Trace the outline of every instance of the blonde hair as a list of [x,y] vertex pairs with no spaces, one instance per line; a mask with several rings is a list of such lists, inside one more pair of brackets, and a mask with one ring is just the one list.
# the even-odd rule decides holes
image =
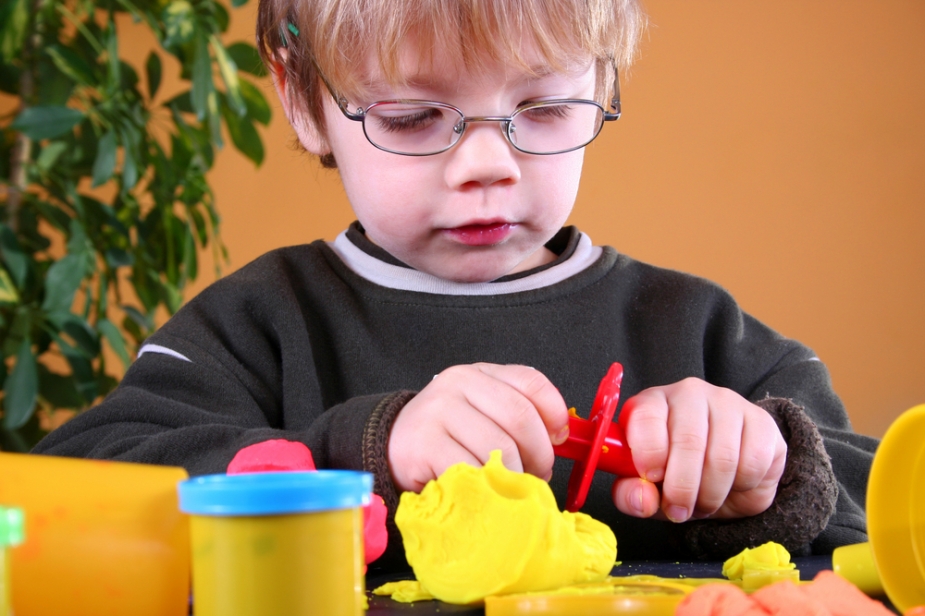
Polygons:
[[[257,24],[257,43],[262,57],[268,65],[276,64],[282,69],[292,113],[306,113],[316,130],[324,137],[323,96],[329,96],[321,75],[338,95],[348,96],[362,91],[362,74],[356,68],[372,54],[376,55],[384,78],[393,85],[403,83],[399,57],[404,41],[413,40],[423,62],[431,60],[436,49],[458,55],[467,68],[476,70],[494,61],[531,69],[522,41],[532,41],[531,50],[553,70],[565,70],[572,60],[594,59],[597,67],[597,99],[603,102],[613,83],[612,63],[625,70],[631,63],[646,20],[637,0],[260,0]],[[333,157],[321,157],[324,166],[335,167]]]

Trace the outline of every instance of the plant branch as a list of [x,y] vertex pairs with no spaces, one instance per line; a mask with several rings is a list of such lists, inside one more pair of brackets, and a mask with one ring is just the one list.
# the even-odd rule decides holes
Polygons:
[[[23,132],[17,132],[15,143],[12,149],[10,165],[10,178],[7,201],[6,216],[6,222],[14,233],[18,232],[19,226],[19,214],[27,185],[27,177],[26,168],[31,156],[32,140]],[[32,101],[35,86],[31,60],[32,52],[41,46],[41,35],[37,30],[24,40],[23,56],[25,60],[19,83],[19,103],[17,115]],[[35,0],[35,13],[38,13],[42,0]]]

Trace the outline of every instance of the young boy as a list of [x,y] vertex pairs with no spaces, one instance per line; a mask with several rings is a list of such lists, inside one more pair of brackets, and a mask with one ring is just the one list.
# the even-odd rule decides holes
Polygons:
[[[498,448],[507,467],[549,479],[561,505],[572,462],[554,457],[552,447],[566,439],[569,405],[587,413],[601,378],[614,360],[625,366],[623,420],[639,477],[618,478],[597,472],[584,511],[614,528],[622,559],[722,557],[772,539],[796,553],[828,552],[838,545],[866,540],[863,498],[875,441],[854,434],[824,366],[807,347],[778,335],[740,310],[728,293],[704,280],[642,264],[563,226],[575,202],[585,145],[620,111],[618,69],[628,65],[644,19],[634,0],[469,0],[375,0],[262,0],[257,35],[288,117],[303,147],[339,172],[358,222],[335,240],[273,251],[199,294],[149,340],[117,390],[102,404],[58,429],[35,449],[42,453],[182,465],[192,474],[222,472],[241,449],[276,438],[306,444],[319,467],[363,469],[375,473],[375,488],[393,515],[399,492],[419,489],[453,463],[481,464]],[[378,571],[404,566],[402,545],[390,517],[390,542]]]

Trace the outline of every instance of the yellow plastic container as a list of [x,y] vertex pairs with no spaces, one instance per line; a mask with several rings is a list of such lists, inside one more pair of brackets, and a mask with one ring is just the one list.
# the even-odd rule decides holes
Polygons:
[[176,485],[188,476],[182,468],[23,454],[0,453],[0,504],[19,507],[25,512],[26,541],[11,552],[12,602],[15,616],[84,616],[186,616],[189,608],[189,519],[178,510]]
[[310,472],[279,472],[197,477],[180,484],[180,507],[190,515],[193,571],[193,612],[197,616],[362,616],[365,604],[362,507],[370,501],[373,475],[352,471],[314,471]]
[[652,616],[672,616],[680,602],[695,589],[691,586],[664,580],[648,582],[613,579],[613,586],[609,592],[601,592],[601,585],[587,585],[590,591],[586,594],[578,591],[583,585],[569,587],[570,592],[541,592],[485,597],[485,616],[585,616],[597,614]]
[[893,605],[902,612],[925,603],[925,403],[906,411],[889,428],[876,452],[871,470],[866,501],[869,543],[839,548],[833,554],[833,570],[870,594],[885,591]]

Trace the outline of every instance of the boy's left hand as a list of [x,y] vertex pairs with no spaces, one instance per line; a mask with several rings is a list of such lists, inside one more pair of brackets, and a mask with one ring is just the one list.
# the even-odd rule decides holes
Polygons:
[[786,462],[787,446],[773,418],[765,411],[731,390],[714,386],[700,379],[689,378],[677,383],[645,390],[625,402],[620,416],[637,470],[643,478],[620,478],[614,484],[612,493],[615,504],[622,513],[634,516],[666,518],[675,522],[705,518],[734,518],[755,515],[767,509],[773,501]]

